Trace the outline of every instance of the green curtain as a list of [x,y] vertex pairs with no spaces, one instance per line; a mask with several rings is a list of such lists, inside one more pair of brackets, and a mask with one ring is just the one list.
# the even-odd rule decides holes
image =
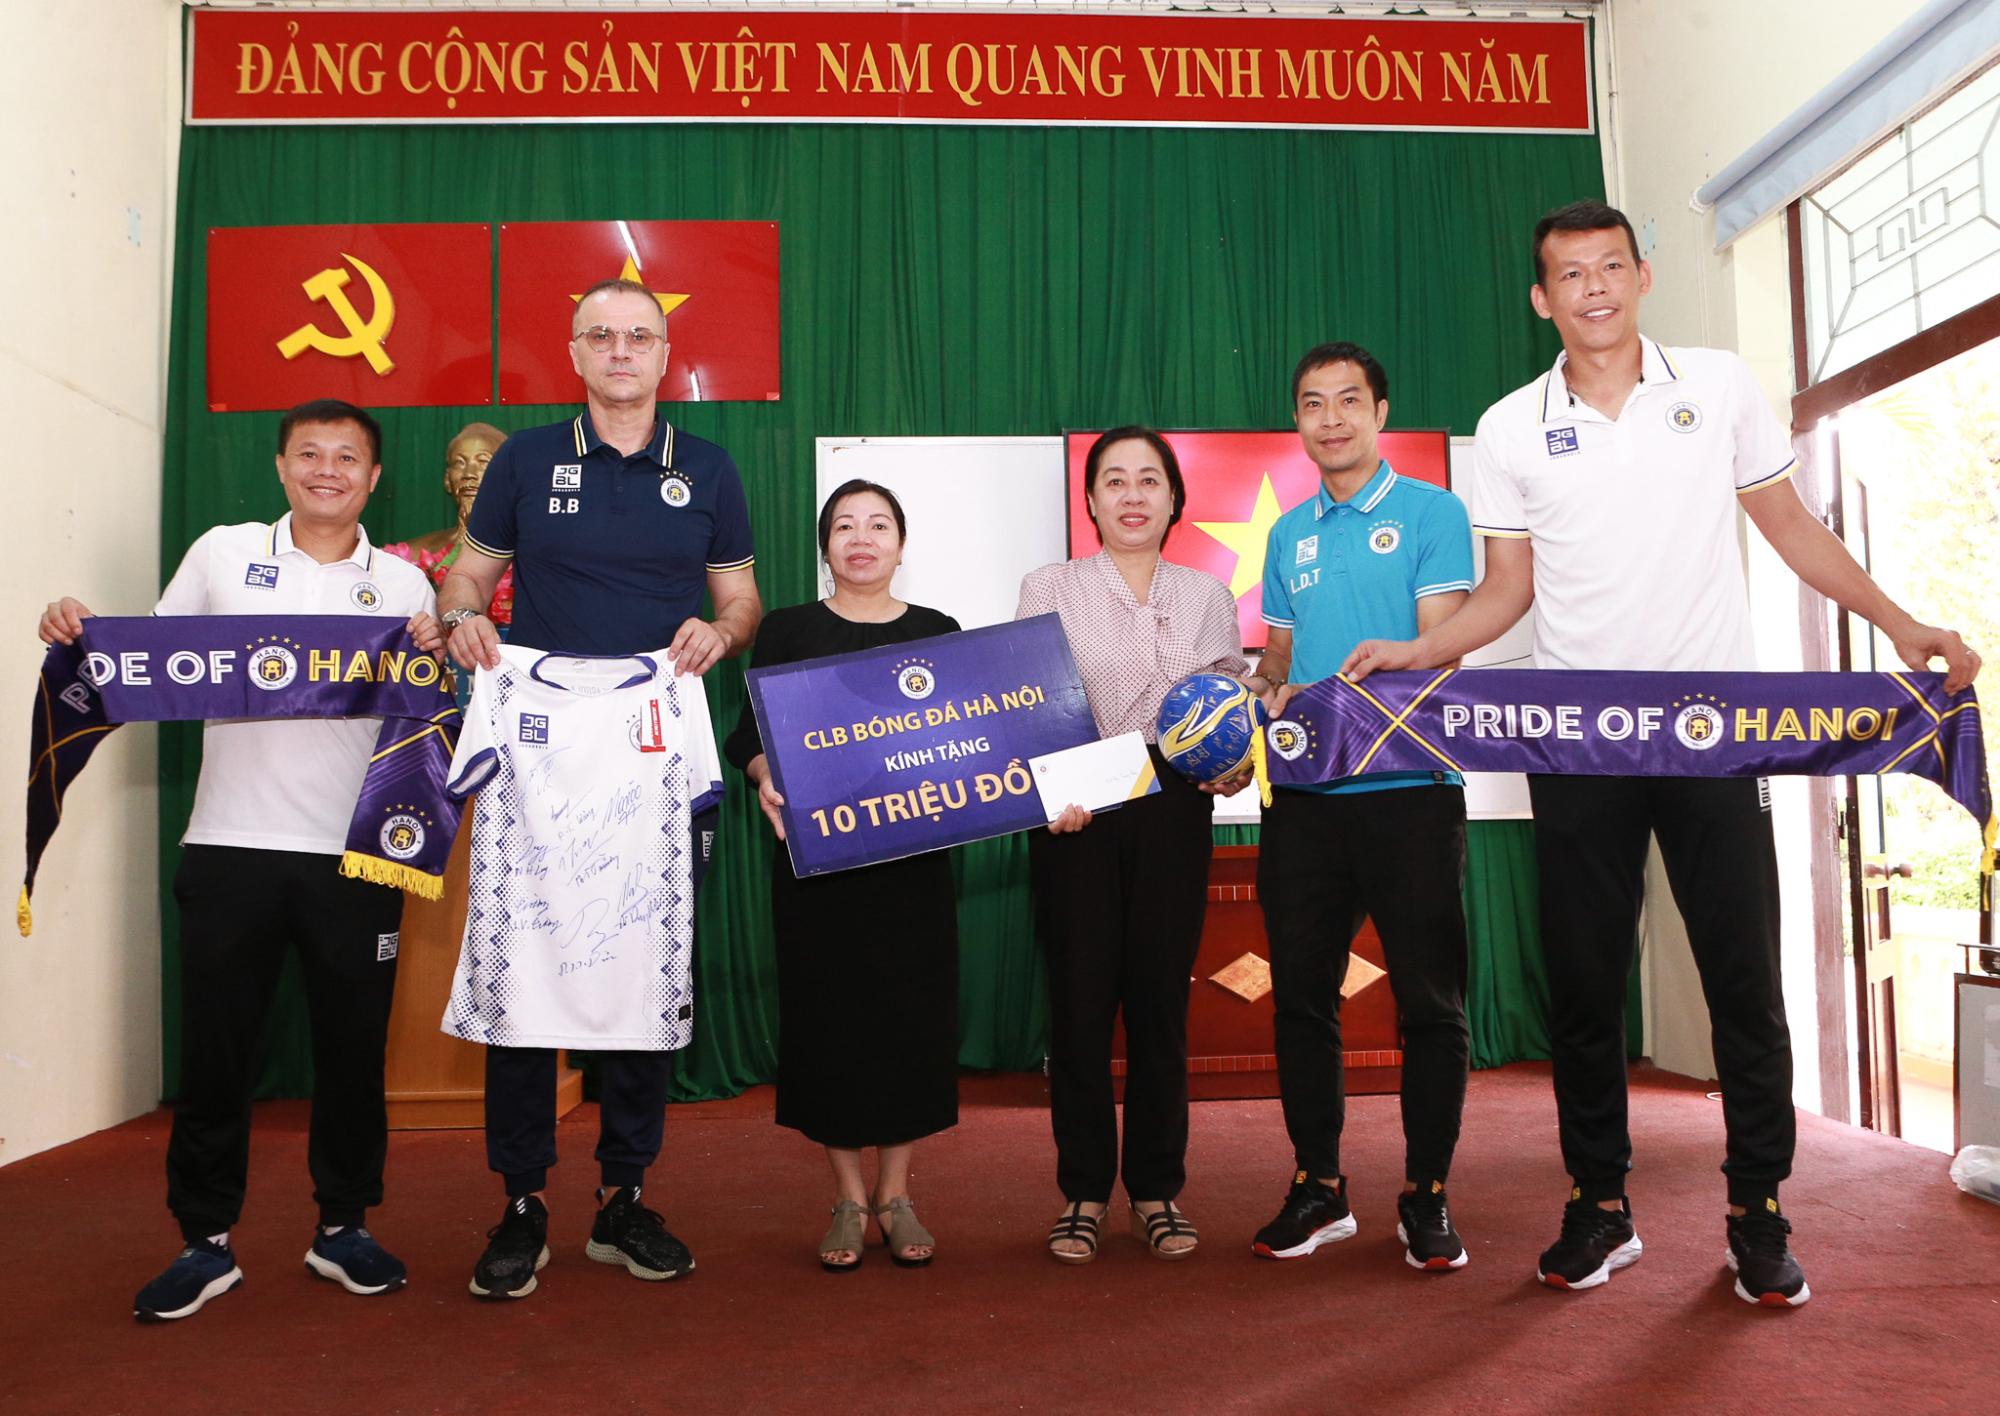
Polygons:
[[[1190,429],[1286,426],[1292,362],[1316,341],[1350,337],[1372,348],[1390,371],[1394,424],[1470,430],[1486,405],[1551,362],[1558,346],[1527,306],[1527,235],[1541,211],[1604,191],[1595,137],[888,125],[525,126],[187,128],[182,141],[162,526],[164,572],[210,524],[275,518],[284,507],[271,467],[275,414],[208,412],[204,386],[208,227],[276,224],[587,219],[756,219],[781,225],[782,401],[675,406],[676,422],[731,449],[746,478],[766,602],[791,605],[814,595],[812,438],[831,435],[1031,435],[1129,420]],[[682,1094],[711,1097],[772,1076],[775,1023],[765,877],[769,841],[744,791],[726,802],[719,860],[702,903],[697,1042],[682,1059]],[[964,1061],[977,1066],[1033,1066],[1045,1026],[1028,917],[1022,843],[1002,840],[960,850]],[[378,540],[402,539],[446,523],[439,473],[446,439],[472,417],[513,429],[568,416],[560,407],[386,409],[384,474],[365,521]],[[167,1093],[177,1084],[176,925],[170,885],[198,765],[198,734],[167,724],[160,763]],[[303,1011],[294,995],[275,1018],[264,1094],[298,1094],[307,1084]],[[732,722],[744,693],[733,663],[708,676],[716,721]]]

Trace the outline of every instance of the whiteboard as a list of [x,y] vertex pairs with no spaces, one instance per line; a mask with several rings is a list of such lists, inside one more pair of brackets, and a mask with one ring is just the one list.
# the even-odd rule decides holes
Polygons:
[[[1023,576],[1042,565],[1067,559],[1063,438],[1057,437],[857,437],[816,439],[815,519],[830,492],[856,477],[877,483],[895,492],[907,519],[907,541],[891,590],[897,599],[942,611],[968,630],[1013,620]],[[819,576],[823,594],[831,592],[823,566]]]

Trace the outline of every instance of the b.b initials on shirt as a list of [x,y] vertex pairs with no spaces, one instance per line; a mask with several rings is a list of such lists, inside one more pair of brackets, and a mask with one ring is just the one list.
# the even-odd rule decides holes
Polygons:
[[[552,468],[552,489],[556,491],[576,491],[581,489],[581,464],[559,464]],[[580,499],[574,496],[564,497],[551,495],[548,508],[550,514],[573,514],[579,511]]]

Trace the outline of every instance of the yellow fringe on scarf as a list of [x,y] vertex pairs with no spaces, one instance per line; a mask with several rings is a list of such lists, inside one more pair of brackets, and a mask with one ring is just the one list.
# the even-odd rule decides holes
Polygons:
[[427,900],[436,901],[442,897],[442,880],[410,866],[354,851],[348,851],[343,854],[339,870],[342,875],[409,891]]
[[1268,728],[1259,727],[1253,732],[1252,747],[1253,767],[1262,807],[1269,809],[1272,804],[1272,792],[1268,776],[1265,734]]
[[1990,816],[1984,831],[1984,849],[1981,859],[1981,870],[1984,875],[1990,876],[1996,873],[1996,855],[2000,855],[1996,850],[1996,841],[2000,841],[2000,813]]
[[28,937],[32,931],[32,916],[28,887],[23,884],[17,905],[17,923],[22,937]]

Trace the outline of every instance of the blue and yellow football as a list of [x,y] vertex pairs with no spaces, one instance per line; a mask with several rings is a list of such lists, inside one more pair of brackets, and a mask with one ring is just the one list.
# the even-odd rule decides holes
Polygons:
[[1164,697],[1157,721],[1157,747],[1178,773],[1196,782],[1217,782],[1233,777],[1250,767],[1253,741],[1268,719],[1256,695],[1234,678],[1214,673],[1196,673],[1175,684]]

